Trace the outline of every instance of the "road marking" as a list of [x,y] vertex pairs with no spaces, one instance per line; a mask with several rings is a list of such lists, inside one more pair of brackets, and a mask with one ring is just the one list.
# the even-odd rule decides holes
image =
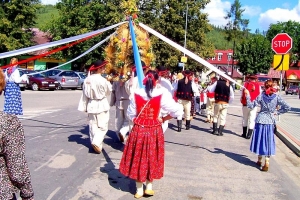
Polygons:
[[63,150],[62,148],[60,151],[59,151],[46,162],[39,167],[34,170],[35,171],[37,171],[43,167],[47,165],[52,161],[56,158],[55,157],[59,155]]
[[51,200],[54,195],[62,188],[60,187],[57,188],[50,194],[46,200]]
[[59,128],[57,129],[56,129],[52,131],[48,132],[50,133],[53,133],[58,131],[64,128]]
[[35,137],[28,140],[33,140],[41,137],[42,136],[37,136]]
[[23,113],[23,115],[18,116],[20,120],[31,119],[36,117],[39,116],[52,113],[60,111],[62,109],[49,109],[45,110],[36,110],[26,111],[26,109]]

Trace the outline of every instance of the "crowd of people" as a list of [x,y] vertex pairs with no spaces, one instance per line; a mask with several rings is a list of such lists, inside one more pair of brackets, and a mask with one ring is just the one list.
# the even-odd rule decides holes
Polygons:
[[[136,181],[136,191],[135,198],[140,198],[145,195],[154,196],[153,180],[163,178],[164,168],[164,133],[168,127],[168,120],[177,118],[177,131],[182,132],[182,122],[185,121],[186,130],[191,129],[191,121],[196,114],[201,113],[207,116],[206,123],[212,123],[212,134],[223,137],[223,132],[226,122],[227,111],[234,98],[234,91],[229,81],[224,77],[220,76],[220,78],[212,77],[210,82],[204,86],[199,83],[199,79],[188,69],[172,77],[165,67],[159,66],[156,70],[152,70],[142,62],[142,69],[145,77],[140,86],[135,67],[132,63],[132,75],[129,80],[114,82],[111,86],[109,81],[100,76],[105,68],[105,61],[98,61],[93,64],[93,75],[86,78],[83,87],[83,94],[79,106],[80,110],[88,113],[90,121],[90,137],[92,146],[97,153],[101,153],[104,135],[108,128],[108,100],[110,95],[110,106],[116,106],[116,114],[115,127],[118,138],[125,144],[119,169],[122,174]],[[242,94],[241,100],[243,112],[242,137],[248,139],[252,137],[250,150],[258,156],[257,164],[262,166],[262,157],[265,156],[265,163],[262,167],[262,171],[268,171],[270,155],[275,155],[275,144],[274,135],[276,124],[274,116],[287,112],[290,108],[277,93],[271,80],[265,82],[265,91],[262,91],[256,80],[256,76],[252,75],[247,77]],[[101,117],[104,113],[107,119],[105,120]],[[261,107],[257,115],[257,106]]]
[[[124,175],[136,181],[136,191],[135,198],[140,198],[145,195],[154,196],[153,180],[162,178],[164,173],[164,133],[168,127],[168,120],[177,119],[177,131],[181,133],[183,120],[187,131],[191,128],[191,121],[196,114],[206,114],[206,123],[212,123],[212,135],[223,136],[223,132],[226,122],[227,110],[234,97],[234,91],[229,81],[221,75],[219,79],[213,76],[207,85],[201,85],[198,78],[191,71],[186,70],[170,78],[169,72],[165,67],[160,66],[153,70],[142,62],[142,67],[145,78],[140,83],[133,63],[131,67],[132,75],[128,80],[120,80],[112,83],[102,76],[107,62],[98,60],[90,68],[90,74],[84,81],[82,93],[77,110],[88,113],[89,125],[89,133],[91,145],[95,152],[101,154],[103,147],[103,140],[108,130],[109,112],[111,106],[116,106],[115,121],[115,130],[119,140],[125,144],[119,170]],[[0,70],[0,94],[4,93],[5,97],[4,112],[0,111],[0,175],[1,179],[0,186],[0,199],[16,199],[16,189],[19,189],[22,199],[33,199],[34,194],[31,183],[29,171],[25,156],[25,144],[24,131],[21,124],[16,115],[22,114],[22,104],[15,102],[21,102],[21,97],[16,83],[22,79],[18,73],[16,66],[11,66],[4,75]],[[268,171],[270,156],[275,155],[275,141],[274,134],[276,130],[276,123],[275,116],[289,111],[290,107],[278,94],[271,80],[265,82],[263,92],[257,83],[255,75],[249,75],[243,87],[241,100],[243,115],[242,132],[241,136],[247,139],[251,138],[250,151],[258,155],[257,165],[261,166],[264,155],[265,161],[261,171]]]

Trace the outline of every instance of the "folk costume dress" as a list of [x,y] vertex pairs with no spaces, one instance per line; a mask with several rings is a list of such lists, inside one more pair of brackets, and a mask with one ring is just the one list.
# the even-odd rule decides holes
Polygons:
[[[275,144],[274,131],[276,123],[275,119],[274,114],[279,115],[287,112],[291,109],[286,103],[280,96],[276,94],[268,95],[264,92],[253,101],[251,101],[251,97],[248,95],[246,96],[247,104],[248,108],[252,109],[255,107],[260,105],[261,108],[257,115],[255,123],[254,132],[251,143],[250,147],[250,151],[258,155],[267,156],[275,155]],[[280,106],[279,110],[276,109],[278,105]]]
[[162,109],[169,112],[172,117],[177,117],[182,116],[183,112],[182,106],[174,101],[170,93],[164,88],[155,87],[153,90],[151,99],[148,98],[145,89],[138,89],[132,98],[127,112],[129,118],[133,121],[134,125],[129,136],[123,152],[123,155],[120,164],[120,172],[130,178],[144,183],[147,180],[151,182],[155,179],[159,179],[163,177],[164,171],[164,136],[161,122],[157,119],[160,115],[160,110]]
[[4,104],[4,110],[3,110],[5,113],[19,115],[23,115],[23,110],[22,103],[21,92],[20,88],[18,84],[19,83],[23,80],[23,81],[27,81],[27,76],[25,73],[21,78],[19,71],[15,65],[14,67],[7,69],[5,73],[6,81],[6,86],[4,92],[5,99]]

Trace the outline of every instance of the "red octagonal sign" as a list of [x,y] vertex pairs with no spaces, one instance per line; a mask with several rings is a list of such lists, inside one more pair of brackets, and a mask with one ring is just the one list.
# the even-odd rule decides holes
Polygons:
[[286,33],[279,33],[281,34],[277,34],[272,40],[272,47],[273,51],[277,54],[285,54],[289,52],[289,51],[292,47],[292,38]]

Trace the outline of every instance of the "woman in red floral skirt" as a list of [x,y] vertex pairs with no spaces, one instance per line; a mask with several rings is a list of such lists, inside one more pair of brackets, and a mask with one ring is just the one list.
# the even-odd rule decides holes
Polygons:
[[[162,128],[162,123],[166,120],[173,118],[179,117],[183,115],[183,110],[182,106],[174,101],[170,93],[166,91],[166,89],[156,84],[159,77],[156,71],[149,70],[146,75],[143,81],[144,88],[136,90],[134,95],[130,101],[131,101],[127,111],[129,118],[133,121],[134,125],[130,133],[124,149],[120,165],[120,172],[126,176],[136,181],[137,191],[134,198],[141,198],[144,194],[151,196],[155,194],[152,188],[152,183],[154,179],[159,179],[163,177],[164,169],[164,136]],[[161,108],[164,110],[170,112],[168,116],[161,118],[160,113]],[[143,192],[143,183],[146,182],[146,190]]]

